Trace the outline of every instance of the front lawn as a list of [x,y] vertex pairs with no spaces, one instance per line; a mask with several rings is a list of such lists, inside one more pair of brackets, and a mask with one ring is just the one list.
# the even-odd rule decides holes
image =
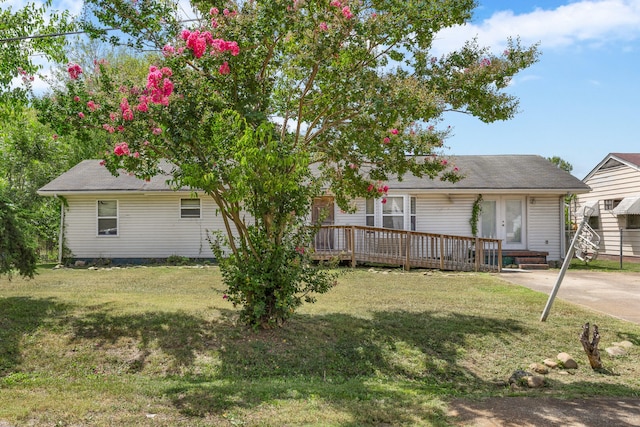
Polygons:
[[[236,324],[235,310],[224,298],[217,267],[140,267],[96,270],[41,270],[34,280],[0,278],[0,424],[19,425],[163,426],[234,425],[252,426],[307,425],[363,426],[368,425],[452,425],[446,414],[448,401],[453,398],[515,395],[569,397],[592,396],[640,396],[640,326],[612,318],[557,300],[547,322],[538,322],[548,296],[510,284],[488,274],[385,270],[345,270],[336,288],[318,298],[317,304],[304,306],[283,329],[256,332]],[[558,371],[547,376],[547,386],[538,390],[511,391],[504,383],[514,371],[564,352],[573,354],[580,368],[561,375]],[[635,344],[628,354],[614,359],[603,353],[604,372],[593,372],[577,338],[585,321],[600,326],[602,349],[617,341],[628,340]]]

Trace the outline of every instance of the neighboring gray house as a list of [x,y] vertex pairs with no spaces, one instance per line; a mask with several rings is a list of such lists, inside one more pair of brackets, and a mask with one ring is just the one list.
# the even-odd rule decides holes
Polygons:
[[623,256],[640,257],[640,153],[609,153],[582,181],[591,187],[592,191],[586,194],[580,194],[577,199],[578,207],[578,220],[581,220],[585,212],[589,215],[588,223],[600,237],[599,254],[607,256],[619,256],[621,239]]
[[[482,211],[478,224],[478,236],[502,239],[504,251],[537,251],[547,254],[549,260],[561,260],[564,254],[564,198],[568,193],[579,194],[589,192],[589,186],[538,155],[471,155],[450,157],[450,162],[456,165],[465,178],[455,184],[411,176],[385,183],[389,188],[385,204],[379,199],[354,199],[356,212],[352,214],[340,212],[330,194],[315,200],[314,215],[324,208],[330,213],[324,222],[338,225],[364,225],[471,237],[470,217],[474,203],[482,195]],[[172,191],[165,183],[167,176],[157,176],[147,183],[126,174],[114,177],[96,160],[84,161],[40,189],[40,195],[65,197],[64,234],[67,245],[76,259],[143,259],[164,258],[175,255],[193,258],[212,258],[207,238],[210,230],[222,230],[222,220],[216,213],[216,206],[210,198],[193,198],[190,190]]]

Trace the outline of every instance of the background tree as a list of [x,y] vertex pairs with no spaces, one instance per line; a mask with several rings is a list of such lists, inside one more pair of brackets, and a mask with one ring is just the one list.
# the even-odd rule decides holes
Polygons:
[[567,173],[571,173],[573,169],[573,166],[567,161],[558,156],[553,156],[548,158],[548,160],[559,168],[567,172]]
[[15,10],[11,7],[0,9],[0,118],[10,116],[18,110],[26,102],[28,93],[24,86],[17,84],[15,79],[21,79],[26,83],[31,82],[43,66],[34,59],[39,57],[56,62],[65,62],[65,38],[49,36],[72,31],[75,27],[67,11],[56,11],[51,8],[52,0],[47,0],[40,3],[29,3],[21,9]]
[[20,224],[20,220],[11,203],[0,194],[0,275],[5,274],[11,276],[15,269],[23,276],[28,277],[33,277],[35,273],[37,260],[34,249],[21,231],[25,228]]
[[[312,300],[312,294],[330,289],[332,277],[309,264],[307,256],[312,234],[305,226],[314,196],[331,193],[342,210],[353,211],[353,197],[385,198],[387,178],[411,173],[419,177],[460,180],[457,169],[440,156],[439,149],[450,130],[437,127],[445,110],[471,114],[486,122],[509,119],[517,110],[517,99],[503,92],[513,74],[535,62],[537,55],[536,47],[522,48],[517,40],[508,40],[508,48],[499,56],[471,41],[458,51],[436,59],[429,52],[435,34],[444,27],[465,23],[476,3],[470,0],[445,0],[434,2],[278,0],[229,2],[219,9],[206,2],[196,2],[205,19],[187,28],[162,48],[162,54],[149,69],[146,82],[116,80],[106,63],[100,63],[100,73],[89,80],[78,66],[70,66],[68,88],[41,104],[59,131],[102,129],[111,144],[104,164],[113,172],[122,167],[145,179],[157,173],[160,160],[169,159],[175,166],[173,184],[177,187],[185,185],[211,196],[217,204],[226,228],[226,236],[219,236],[214,246],[229,291],[225,297],[242,307],[241,316],[250,324],[266,327],[284,322],[304,300]],[[127,22],[133,35],[138,28],[137,16],[160,23],[167,17],[136,9],[148,2],[110,2],[109,22]],[[88,1],[94,5],[104,5],[103,1]]]

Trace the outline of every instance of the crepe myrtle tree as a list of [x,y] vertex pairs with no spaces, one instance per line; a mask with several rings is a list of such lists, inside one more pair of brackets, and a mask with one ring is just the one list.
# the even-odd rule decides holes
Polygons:
[[[224,297],[239,307],[246,323],[264,328],[284,323],[303,301],[312,301],[315,294],[327,291],[335,281],[332,276],[308,262],[314,229],[306,227],[314,196],[332,194],[341,210],[354,211],[353,197],[377,198],[384,204],[388,178],[406,175],[455,181],[462,175],[439,152],[450,129],[440,123],[443,112],[456,111],[473,115],[486,122],[509,119],[517,110],[517,99],[503,92],[513,74],[537,61],[537,47],[521,47],[518,40],[509,40],[507,49],[499,56],[471,41],[457,51],[437,58],[428,53],[438,30],[465,22],[471,15],[473,0],[446,0],[429,2],[330,0],[273,0],[217,3],[195,3],[205,18],[177,34],[174,40],[160,47],[161,55],[150,66],[146,82],[115,81],[107,63],[98,61],[90,73],[74,64],[68,65],[69,79],[65,90],[41,102],[59,132],[90,128],[102,130],[111,142],[104,156],[104,166],[114,173],[121,168],[147,180],[157,173],[162,158],[175,165],[172,183],[176,188],[186,186],[215,199],[226,230],[213,244],[228,290]],[[124,2],[118,20],[133,14],[137,2]]]

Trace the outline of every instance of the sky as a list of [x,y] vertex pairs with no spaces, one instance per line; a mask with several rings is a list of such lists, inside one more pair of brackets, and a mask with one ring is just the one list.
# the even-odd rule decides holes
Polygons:
[[559,156],[573,166],[573,174],[581,180],[611,152],[640,152],[638,125],[640,121],[640,0],[478,0],[479,5],[471,22],[465,26],[448,29],[438,34],[435,49],[444,52],[461,45],[464,41],[477,36],[480,45],[489,46],[496,53],[502,52],[508,36],[519,36],[525,45],[539,43],[541,54],[539,62],[516,75],[507,91],[520,99],[520,112],[512,120],[485,124],[472,117],[453,113],[445,117],[445,122],[454,128],[453,136],[447,140],[448,154],[536,154],[546,157]]
[[[559,156],[573,166],[573,175],[582,179],[610,152],[640,152],[637,122],[640,118],[640,0],[477,0],[478,5],[469,24],[444,30],[437,35],[433,53],[437,56],[462,46],[465,41],[476,37],[480,46],[489,46],[494,53],[503,52],[508,37],[519,37],[524,45],[539,43],[540,55],[539,62],[517,74],[506,91],[520,99],[520,111],[512,120],[485,124],[475,118],[457,113],[447,113],[441,125],[453,127],[453,134],[446,142],[448,155],[487,154],[536,154],[546,157]],[[82,2],[75,0],[54,0],[54,7],[79,13]],[[24,0],[4,0],[0,7],[24,5]]]

